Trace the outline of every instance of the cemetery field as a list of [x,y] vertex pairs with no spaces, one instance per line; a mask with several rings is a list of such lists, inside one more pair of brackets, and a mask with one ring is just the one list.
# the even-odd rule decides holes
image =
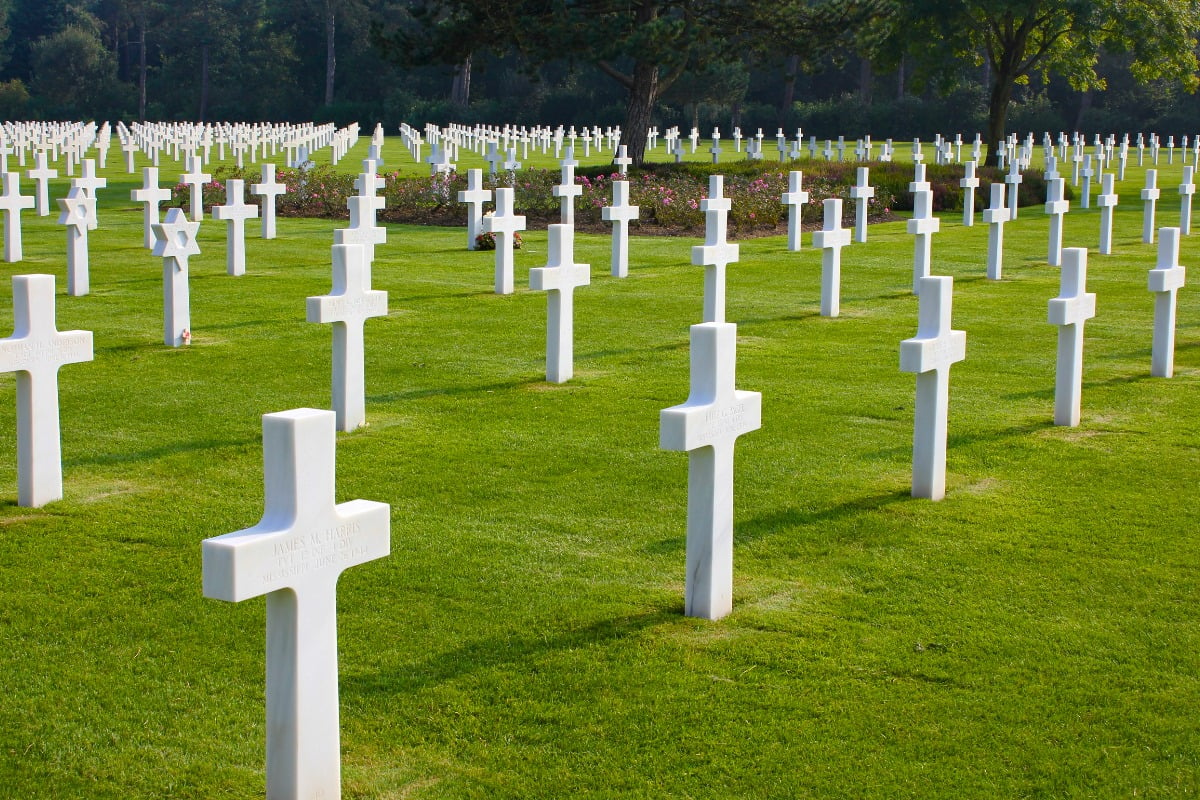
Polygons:
[[[391,225],[373,266],[373,287],[389,292],[389,316],[366,322],[367,427],[337,438],[337,500],[367,499],[391,504],[391,556],[347,570],[337,589],[344,797],[349,798],[872,798],[1195,797],[1200,789],[1200,288],[1180,290],[1174,378],[1149,377],[1153,300],[1146,283],[1158,248],[1141,243],[1141,170],[1130,168],[1117,209],[1113,256],[1098,255],[1099,209],[1070,208],[1064,245],[1090,247],[1088,289],[1098,295],[1096,317],[1086,324],[1082,425],[1053,427],[1056,328],[1047,323],[1047,301],[1059,294],[1059,270],[1046,265],[1048,219],[1037,205],[1006,226],[1003,281],[984,279],[988,227],[947,212],[933,241],[933,273],[955,277],[953,327],[967,332],[967,359],[951,368],[947,497],[936,503],[909,497],[915,379],[899,370],[899,342],[916,334],[917,302],[911,292],[913,239],[900,221],[871,227],[869,241],[843,250],[840,318],[819,317],[820,251],[786,252],[786,236],[746,240],[728,274],[728,319],[738,324],[737,387],[763,393],[763,425],[736,445],[734,613],[717,623],[683,617],[687,456],[658,449],[659,412],[688,398],[688,326],[701,320],[703,268],[690,266],[692,239],[631,236],[629,278],[608,277],[609,237],[577,234],[575,260],[592,264],[592,284],[575,292],[575,378],[562,386],[544,382],[546,296],[528,290],[528,269],[546,264],[546,231],[530,231],[517,255],[516,294],[493,294],[493,253],[465,251],[465,230]],[[112,153],[91,248],[91,295],[65,296],[65,231],[53,219],[23,213],[25,259],[4,272],[56,274],[58,330],[93,330],[96,360],[60,370],[65,499],[40,509],[16,507],[15,379],[0,377],[0,796],[16,798],[254,798],[264,796],[264,601],[229,604],[201,597],[201,539],[253,526],[263,513],[261,415],[330,403],[330,326],[305,323],[305,297],[329,293],[333,220],[279,219],[277,241],[259,240],[257,219],[247,223],[247,275],[225,275],[225,225],[206,219],[191,263],[192,345],[177,350],[162,345],[162,262],[142,248],[141,206],[127,199],[142,177],[126,174]],[[1163,161],[1158,225],[1177,225],[1179,168]],[[1181,261],[1200,280],[1200,236],[1183,237]],[[0,332],[12,331],[11,288],[0,288]],[[406,156],[389,139],[388,170]]]

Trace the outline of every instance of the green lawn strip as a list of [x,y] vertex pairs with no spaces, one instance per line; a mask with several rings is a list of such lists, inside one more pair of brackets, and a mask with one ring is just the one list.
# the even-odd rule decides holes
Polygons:
[[[1058,271],[1045,265],[1047,218],[1034,206],[1006,227],[1005,280],[983,280],[987,227],[947,212],[933,244],[934,272],[955,276],[954,327],[967,331],[967,359],[952,369],[947,500],[936,504],[908,498],[914,382],[898,369],[899,341],[916,332],[911,239],[901,222],[871,227],[869,242],[843,251],[842,318],[817,317],[820,253],[787,253],[783,237],[747,240],[729,275],[729,319],[739,324],[738,387],[763,392],[763,428],[738,442],[734,614],[715,624],[681,617],[687,457],[657,450],[658,411],[688,396],[688,325],[700,321],[702,270],[689,264],[692,239],[633,237],[629,279],[608,277],[608,238],[578,234],[577,260],[592,263],[593,284],[576,292],[576,379],[560,387],[543,382],[546,298],[526,290],[528,269],[546,263],[545,232],[531,232],[517,258],[517,294],[492,295],[492,254],[463,252],[462,229],[392,226],[374,265],[374,285],[389,292],[390,316],[366,324],[368,428],[338,437],[338,500],[362,497],[393,505],[392,557],[347,571],[338,588],[345,796],[351,798],[1188,796],[1198,784],[1198,557],[1195,485],[1200,473],[1200,309],[1187,287],[1180,294],[1176,378],[1149,378],[1152,299],[1145,286],[1156,248],[1140,244],[1142,171],[1130,167],[1117,214],[1114,256],[1089,255],[1089,289],[1098,293],[1098,317],[1088,323],[1081,427],[1052,427],[1055,329],[1046,323],[1046,301],[1058,293]],[[94,330],[97,360],[61,370],[65,500],[38,510],[16,508],[13,376],[0,376],[8,401],[0,403],[0,686],[0,784],[15,797],[246,798],[263,794],[263,602],[229,605],[200,597],[200,539],[253,525],[262,513],[261,414],[329,401],[330,329],[304,322],[304,297],[329,292],[332,221],[283,219],[276,242],[248,236],[247,276],[225,276],[224,226],[207,220],[192,268],[193,346],[176,351],[162,346],[161,262],[142,249],[140,208],[122,199],[139,182],[112,159],[92,247],[92,296],[66,297],[63,227],[25,213],[25,261],[5,271],[57,274],[58,327]],[[1100,213],[1072,205],[1065,244],[1096,247]],[[1159,225],[1178,222],[1178,165],[1161,167]],[[1183,265],[1200,264],[1194,236],[1183,240]],[[11,303],[1,301],[0,330],[11,330]],[[401,160],[398,143],[387,141],[388,169]]]

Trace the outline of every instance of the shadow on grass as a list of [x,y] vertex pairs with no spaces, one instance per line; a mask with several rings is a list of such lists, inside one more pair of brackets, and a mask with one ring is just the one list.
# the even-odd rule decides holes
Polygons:
[[[898,502],[911,500],[911,491],[908,487],[890,492],[853,499],[837,505],[821,509],[806,511],[794,508],[788,508],[763,515],[735,524],[734,538],[735,544],[745,544],[792,529],[817,523],[838,520],[877,510]],[[686,548],[685,536],[677,536],[646,545],[645,552],[656,555],[666,555],[685,552]]]
[[500,636],[472,641],[460,647],[433,655],[422,663],[407,665],[393,672],[381,672],[364,675],[342,675],[341,684],[343,695],[391,695],[401,692],[411,692],[442,683],[477,671],[501,667],[515,668],[548,652],[570,651],[627,638],[643,630],[682,618],[683,612],[682,602],[672,603],[642,613],[598,621],[585,627],[554,632],[546,631],[533,631],[523,636]]
[[442,396],[448,397],[470,395],[525,388],[545,383],[544,376],[540,376],[535,378],[521,379],[477,386],[453,386],[441,388],[420,389],[367,396],[366,401],[382,403]]
[[63,469],[90,465],[94,466],[149,461],[184,453],[219,449],[223,448],[260,446],[261,440],[257,437],[244,439],[231,439],[223,440],[209,439],[191,442],[184,442],[136,452],[106,453],[71,459],[63,459]]
[[599,350],[576,355],[578,359],[592,359],[631,355],[640,353],[671,352],[688,349],[690,345],[686,339],[674,342],[646,347],[634,347],[618,349]]

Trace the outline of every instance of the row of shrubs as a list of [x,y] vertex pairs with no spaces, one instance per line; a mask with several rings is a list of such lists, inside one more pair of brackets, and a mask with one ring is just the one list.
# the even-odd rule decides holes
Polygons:
[[[732,200],[728,221],[730,233],[738,235],[773,232],[788,219],[780,196],[788,190],[788,164],[770,170],[760,161],[714,165],[696,164],[649,164],[626,177],[630,185],[630,203],[641,208],[638,226],[668,233],[691,234],[704,229],[702,202],[707,197],[710,174],[724,174],[724,195]],[[384,172],[382,194],[387,203],[377,216],[382,221],[438,225],[462,225],[466,214],[457,194],[466,188],[466,175],[455,173],[417,178]],[[278,215],[346,219],[348,198],[357,193],[354,175],[339,172],[328,165],[303,169],[280,169],[276,177],[287,186],[287,193],[277,198]],[[513,187],[516,211],[538,226],[559,220],[560,202],[551,189],[560,182],[559,170],[529,169],[484,178],[485,188]],[[809,194],[806,222],[820,221],[824,199],[843,198],[843,223],[850,224],[856,209],[848,194],[857,177],[855,163],[805,164],[803,187]],[[914,172],[910,163],[873,163],[869,178],[876,192],[868,207],[872,221],[891,220],[895,211],[912,210],[912,196],[907,189]],[[612,202],[612,182],[623,178],[609,166],[579,169],[575,179],[582,192],[575,202],[575,223],[584,227],[602,226],[602,209]],[[962,209],[962,165],[927,166],[926,180],[931,184],[934,211]],[[251,184],[258,181],[257,171],[222,166],[202,189],[205,207],[225,203],[225,181],[235,177]],[[1045,183],[1040,173],[1028,172],[1019,188],[1020,205],[1040,204],[1045,196]],[[976,209],[987,207],[991,182],[1004,179],[1000,170],[979,168],[980,186],[976,191]],[[174,188],[171,204],[182,207],[189,204],[190,187],[181,183]],[[247,200],[256,203],[259,198],[249,193]]]

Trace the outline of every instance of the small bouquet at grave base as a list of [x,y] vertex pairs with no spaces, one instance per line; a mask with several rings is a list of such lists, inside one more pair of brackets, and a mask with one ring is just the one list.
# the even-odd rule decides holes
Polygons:
[[[494,234],[490,232],[480,233],[476,238],[476,250],[496,250],[496,239]],[[523,240],[519,232],[513,232],[512,237],[513,249],[521,249]]]

